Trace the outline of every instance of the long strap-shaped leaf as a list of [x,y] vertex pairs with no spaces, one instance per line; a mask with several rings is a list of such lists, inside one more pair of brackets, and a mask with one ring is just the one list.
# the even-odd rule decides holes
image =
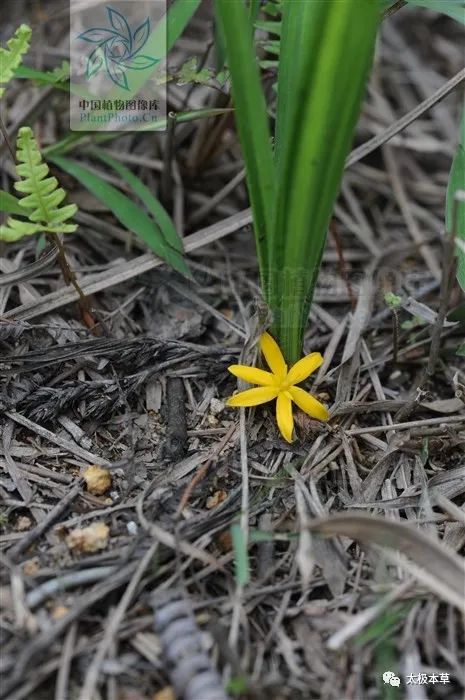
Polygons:
[[183,247],[182,240],[178,234],[171,218],[168,213],[146,185],[129,169],[108,153],[101,149],[95,148],[90,152],[117,172],[121,177],[128,184],[143,203],[154,218],[165,240],[165,244],[172,247],[180,253],[183,253]]
[[268,283],[268,260],[267,237],[272,229],[275,194],[275,183],[274,166],[271,147],[271,138],[265,101],[261,85],[259,71],[252,40],[252,24],[243,0],[216,0],[217,13],[220,20],[226,46],[236,112],[236,121],[247,171],[247,181],[253,216],[258,258],[260,267],[262,286],[266,294]]
[[300,355],[302,339],[331,214],[340,184],[345,158],[349,149],[358,115],[372,58],[379,19],[378,0],[330,0],[310,2],[306,0],[285,0],[283,8],[283,27],[278,84],[278,101],[276,143],[276,163],[278,183],[275,225],[271,238],[270,265],[273,271],[269,302],[275,314],[274,332],[288,362],[295,362]]
[[[465,202],[461,199],[456,198],[457,192],[465,189],[465,111],[462,116],[460,131],[460,141],[452,164],[448,183],[446,201],[446,229],[448,233],[452,233],[461,241],[465,244]],[[457,270],[457,279],[463,291],[465,292],[465,253],[462,246],[457,245],[457,252],[458,259]]]
[[94,195],[97,199],[105,204],[108,208],[126,228],[140,237],[158,256],[184,275],[191,276],[190,271],[181,253],[174,248],[166,244],[163,235],[155,221],[148,216],[141,208],[117,189],[99,177],[85,166],[71,159],[64,157],[56,156],[49,159],[56,165],[75,178]]

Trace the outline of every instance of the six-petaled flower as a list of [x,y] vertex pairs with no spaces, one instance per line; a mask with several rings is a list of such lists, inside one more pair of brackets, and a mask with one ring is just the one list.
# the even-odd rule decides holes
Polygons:
[[231,397],[227,402],[228,406],[245,407],[258,405],[276,399],[276,417],[278,426],[282,435],[287,442],[292,442],[294,423],[292,411],[292,402],[311,417],[324,421],[328,420],[329,414],[327,408],[314,397],[297,385],[304,381],[317,369],[321,366],[323,359],[322,355],[317,352],[311,353],[297,362],[289,369],[275,340],[268,333],[264,333],[260,340],[260,347],[271,372],[244,365],[231,365],[228,369],[235,376],[249,383],[258,385],[258,387],[246,390]]

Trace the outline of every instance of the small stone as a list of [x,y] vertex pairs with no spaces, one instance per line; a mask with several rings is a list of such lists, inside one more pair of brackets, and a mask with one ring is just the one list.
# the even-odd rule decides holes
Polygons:
[[212,398],[210,402],[210,408],[211,414],[215,416],[220,414],[224,409],[225,408],[225,404],[220,400],[216,398]]
[[88,492],[94,495],[103,495],[111,487],[112,483],[110,472],[106,469],[97,465],[91,465],[83,472],[83,478],[85,479]]
[[20,532],[29,530],[31,528],[32,522],[30,518],[26,516],[19,516],[16,522],[16,530],[20,531]]
[[136,535],[138,531],[138,527],[136,522],[134,521],[129,521],[126,526],[127,528],[128,534],[134,536]]
[[32,576],[36,574],[39,570],[39,563],[37,559],[32,559],[25,561],[23,565],[23,572],[25,576]]
[[217,544],[219,548],[223,553],[229,553],[232,549],[232,537],[229,531],[224,532],[219,534],[215,539]]
[[154,694],[153,699],[154,700],[176,700],[176,696],[172,687],[170,686],[166,686]]
[[51,612],[51,618],[56,621],[59,620],[67,615],[69,611],[69,608],[63,605],[56,605]]
[[206,509],[212,509],[216,507],[221,503],[227,498],[227,492],[223,490],[218,490],[212,495],[207,498],[206,503]]
[[67,545],[71,550],[79,552],[95,552],[106,548],[108,544],[109,532],[109,528],[104,522],[96,522],[85,528],[77,528],[69,532],[65,539]]

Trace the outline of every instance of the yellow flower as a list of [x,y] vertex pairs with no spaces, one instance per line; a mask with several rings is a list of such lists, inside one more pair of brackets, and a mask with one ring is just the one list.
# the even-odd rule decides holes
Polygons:
[[289,370],[279,347],[276,342],[268,333],[264,333],[260,340],[260,347],[271,372],[243,365],[232,365],[227,369],[235,376],[259,387],[250,389],[237,394],[228,399],[227,405],[237,407],[246,407],[258,405],[276,399],[276,417],[279,430],[287,442],[292,442],[294,423],[292,411],[292,400],[296,403],[299,408],[312,417],[321,420],[328,420],[329,413],[325,406],[304,390],[296,385],[302,382],[321,366],[323,358],[319,352],[311,353],[294,364]]

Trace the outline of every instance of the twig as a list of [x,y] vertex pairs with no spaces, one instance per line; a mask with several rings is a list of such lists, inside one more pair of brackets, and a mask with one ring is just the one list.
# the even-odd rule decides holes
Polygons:
[[66,635],[63,646],[60,661],[60,665],[58,669],[57,678],[55,686],[55,700],[68,700],[69,696],[68,690],[69,688],[69,676],[74,648],[75,648],[77,632],[77,625],[75,621],[70,627]]
[[174,153],[174,145],[176,121],[176,113],[172,112],[169,112],[168,117],[166,140],[166,145],[164,155],[164,165],[161,177],[160,188],[160,193],[165,206],[171,201],[172,169],[172,164]]
[[96,464],[107,467],[111,464],[109,461],[98,456],[84,449],[73,442],[65,439],[23,416],[22,414],[11,411],[4,414],[10,419],[37,434],[41,437],[57,445],[66,451],[92,464]]
[[117,633],[118,628],[146,569],[150,563],[158,547],[158,541],[151,545],[138,565],[115,611],[111,611],[105,630],[104,636],[99,646],[90,666],[87,671],[84,682],[79,696],[79,700],[89,700],[89,698],[93,698],[96,687],[101,666],[110,647]]
[[51,597],[58,592],[62,591],[85,584],[97,582],[110,576],[116,570],[116,566],[102,566],[100,567],[94,567],[72,572],[49,580],[33,589],[27,594],[26,601],[29,608],[34,608],[41,604],[46,598]]
[[73,605],[68,614],[58,620],[51,626],[47,626],[25,645],[16,662],[13,673],[8,682],[4,682],[1,689],[3,696],[12,691],[20,684],[32,659],[49,648],[56,639],[61,636],[71,623],[79,618],[83,612],[117,588],[123,584],[129,579],[134,568],[134,563],[132,562],[126,566],[95,588],[82,595]]
[[182,378],[178,377],[172,377],[167,380],[166,394],[167,402],[167,420],[166,437],[163,446],[163,458],[172,461],[179,461],[185,455],[187,444],[187,428],[184,384]]
[[397,363],[397,359],[399,347],[399,316],[397,308],[391,308],[392,316],[392,324],[393,346],[393,364]]
[[431,337],[431,342],[428,360],[426,368],[410,400],[395,414],[394,419],[399,422],[405,420],[411,413],[419,402],[427,379],[433,376],[440,351],[441,339],[444,323],[447,314],[448,304],[454,282],[455,256],[455,236],[451,235],[443,239],[443,250],[444,250],[439,299],[439,307]]
[[10,557],[14,560],[25,551],[52,526],[55,521],[61,516],[80,493],[84,483],[84,479],[79,479],[75,485],[71,489],[34,528],[27,532],[23,539],[18,542],[10,551]]
[[6,129],[2,119],[0,115],[0,130],[2,134],[5,143],[10,153],[12,159],[14,164],[16,161],[16,157],[10,142],[9,136]]
[[455,267],[455,235],[447,235],[443,242],[444,250],[442,274],[439,301],[439,307],[432,333],[430,350],[426,372],[429,377],[433,376],[440,349],[442,330],[447,313],[448,305],[455,277],[454,273]]
[[465,423],[465,415],[458,414],[453,416],[441,417],[393,424],[389,425],[383,425],[346,430],[346,435],[359,435],[363,434],[384,432],[394,430],[403,430],[430,425],[434,425],[446,423]]
[[[247,437],[245,413],[245,408],[240,408],[240,439],[242,498],[241,503],[240,526],[243,536],[245,550],[248,551],[249,531],[249,482],[248,469],[247,446]],[[240,618],[243,611],[243,603],[244,585],[239,581],[236,586],[229,636],[229,644],[233,649],[237,649]]]
[[389,126],[386,130],[367,141],[357,148],[353,150],[347,159],[345,165],[346,169],[364,158],[403,130],[425,112],[432,108],[436,104],[443,99],[461,83],[465,80],[465,69],[462,69],[452,78],[428,98],[421,103],[401,118]]
[[388,18],[395,14],[395,13],[401,9],[407,4],[407,0],[396,0],[396,1],[392,6],[387,8],[383,13],[383,20]]
[[182,496],[177,512],[177,519],[179,517],[188,503],[195,488],[206,476],[210,468],[226,446],[236,430],[236,426],[232,424],[218,445],[213,455],[196,473],[186,488]]
[[342,245],[338,229],[334,218],[330,223],[329,228],[335,243],[339,266],[340,272],[346,286],[348,295],[352,310],[354,311],[357,303],[348,273],[347,266],[344,255],[344,251]]
[[78,302],[84,322],[89,327],[94,331],[96,330],[96,323],[92,315],[89,299],[88,298],[80,287],[75,274],[68,262],[66,255],[65,249],[59,235],[55,234],[51,234],[50,238],[55,245],[58,252],[58,259],[65,283],[72,285],[78,294],[79,298]]
[[18,282],[24,282],[39,275],[51,266],[58,256],[58,249],[54,244],[53,247],[46,250],[39,258],[39,259],[32,263],[9,273],[2,273],[0,280],[0,288]]
[[[162,265],[163,261],[150,253],[148,253],[114,266],[101,273],[87,275],[80,280],[80,286],[85,294],[90,295],[117,285]],[[251,209],[246,209],[217,223],[202,229],[184,238],[184,249],[186,253],[196,250],[238,230],[252,222]],[[17,320],[27,320],[61,307],[74,301],[80,297],[72,287],[68,286],[10,310],[3,315],[4,319],[13,318]]]

